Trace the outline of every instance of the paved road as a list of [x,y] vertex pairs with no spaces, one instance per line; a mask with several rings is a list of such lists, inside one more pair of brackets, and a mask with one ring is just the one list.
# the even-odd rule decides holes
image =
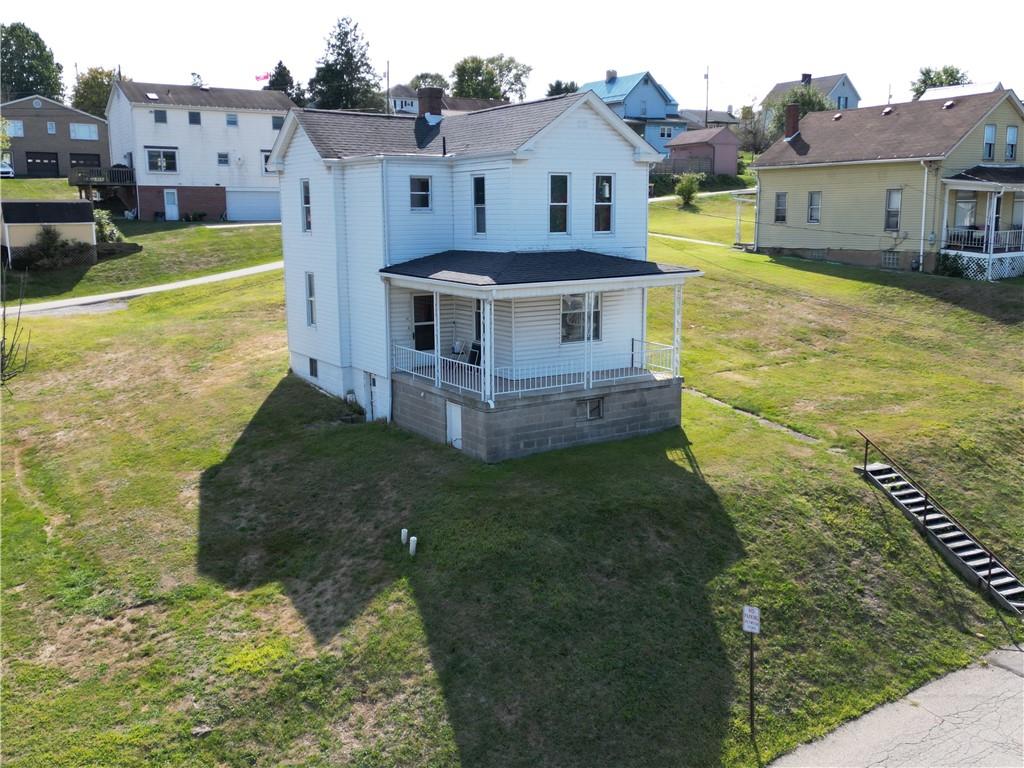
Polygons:
[[1021,768],[1024,764],[1024,653],[1015,648],[991,652],[984,661],[925,685],[902,700],[881,707],[841,727],[821,740],[801,747],[771,764],[770,768],[947,768]]
[[[23,305],[21,312],[25,315],[57,314],[70,308],[117,301],[145,295],[212,283],[258,274],[283,268],[283,260],[271,263],[168,283],[103,294],[99,294],[54,301],[32,303]],[[9,305],[9,311],[16,309]]]

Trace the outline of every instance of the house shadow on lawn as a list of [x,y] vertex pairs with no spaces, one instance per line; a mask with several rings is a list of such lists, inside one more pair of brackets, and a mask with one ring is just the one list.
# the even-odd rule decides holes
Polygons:
[[[675,430],[624,442],[561,451],[493,466],[481,465],[451,450],[381,425],[346,426],[337,422],[342,405],[288,377],[277,386],[242,433],[226,460],[203,475],[200,494],[199,570],[235,590],[279,581],[319,644],[326,644],[365,608],[368,601],[402,577],[409,581],[421,616],[463,766],[517,766],[713,765],[719,763],[734,692],[733,673],[706,594],[707,584],[743,554],[741,543],[714,489],[705,482],[684,431]],[[408,526],[422,544],[414,560],[397,545],[399,528]]]
[[771,256],[771,261],[779,265],[818,274],[891,288],[911,291],[985,317],[1006,325],[1014,325],[1024,323],[1024,288],[1019,284],[981,281],[899,271],[891,271],[820,261],[793,256]]

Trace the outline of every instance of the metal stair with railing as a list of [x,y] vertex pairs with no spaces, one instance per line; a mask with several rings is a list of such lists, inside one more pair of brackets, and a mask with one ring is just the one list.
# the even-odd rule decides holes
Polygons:
[[[998,558],[974,535],[901,467],[864,434],[857,430],[865,442],[863,465],[855,468],[867,482],[880,489],[893,504],[924,534],[931,545],[970,583],[983,590],[999,606],[1017,615],[1024,615],[1024,582]],[[869,463],[869,449],[873,449],[886,461]]]

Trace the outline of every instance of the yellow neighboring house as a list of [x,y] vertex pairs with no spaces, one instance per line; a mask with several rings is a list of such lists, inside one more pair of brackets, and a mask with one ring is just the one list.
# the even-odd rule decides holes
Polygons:
[[753,164],[758,176],[755,248],[768,253],[791,253],[812,258],[897,269],[933,270],[940,252],[958,260],[968,277],[994,279],[1024,275],[1024,170],[1020,146],[1024,108],[1012,89],[934,101],[922,101],[833,112],[811,113],[800,119],[794,104],[787,108],[785,134]]

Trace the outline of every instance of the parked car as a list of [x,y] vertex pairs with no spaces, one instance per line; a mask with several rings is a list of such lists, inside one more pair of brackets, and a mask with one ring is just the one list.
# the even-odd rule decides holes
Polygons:
[[0,163],[0,178],[14,178],[15,174],[13,168],[10,163],[4,161]]

